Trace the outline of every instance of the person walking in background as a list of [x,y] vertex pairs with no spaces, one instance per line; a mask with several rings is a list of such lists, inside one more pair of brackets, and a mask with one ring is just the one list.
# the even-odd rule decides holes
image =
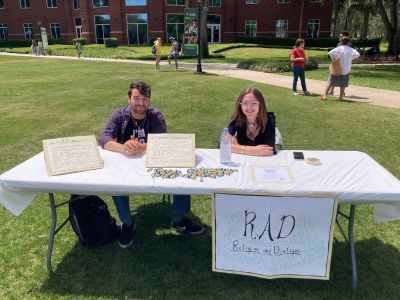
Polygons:
[[297,39],[295,45],[291,51],[290,60],[292,64],[292,68],[294,76],[292,90],[294,95],[298,96],[297,87],[297,83],[299,76],[300,78],[301,84],[304,95],[308,96],[312,94],[311,93],[307,91],[307,89],[305,79],[305,67],[304,69],[305,62],[308,58],[304,50],[305,41],[302,39]]
[[83,50],[82,47],[81,43],[78,41],[79,42],[75,43],[75,48],[76,48],[78,60],[79,59],[81,58],[82,50]]
[[38,53],[39,57],[40,55],[44,55],[44,50],[43,43],[44,42],[40,41],[38,43]]
[[32,43],[31,46],[32,50],[32,54],[37,56],[38,54],[37,49],[38,51],[37,46],[37,41],[34,39],[32,39]]
[[340,87],[340,94],[337,100],[343,100],[345,87],[348,87],[349,79],[349,74],[351,70],[352,61],[360,56],[360,53],[356,50],[348,46],[349,42],[349,38],[346,36],[342,38],[342,45],[332,50],[328,53],[329,57],[334,61],[340,59],[340,63],[341,71],[342,75],[335,76],[330,74],[328,80],[324,93],[320,98],[320,100],[327,100],[327,95],[329,91],[332,86],[336,86]]
[[168,59],[168,60],[169,67],[171,63],[171,59],[174,59],[175,63],[176,71],[178,68],[178,63],[179,49],[179,45],[175,38],[173,37],[171,37],[170,40],[172,44],[172,45],[170,49],[169,53],[167,57]]
[[[346,31],[341,31],[339,34],[339,42],[338,42],[336,47],[338,47],[342,45],[342,38],[346,36],[347,37],[349,37],[349,33]],[[334,87],[333,85],[328,93],[328,95],[334,95]],[[351,42],[349,42],[348,45],[349,47],[353,48],[353,46]],[[333,49],[331,48],[330,48],[329,51]],[[344,94],[343,95],[344,97]]]
[[156,49],[156,54],[155,52],[156,58],[155,68],[156,72],[159,72],[160,70],[161,51],[161,45],[162,47],[161,39],[159,36],[154,43],[154,45]]
[[269,156],[276,154],[275,147],[275,117],[273,112],[268,112],[263,95],[257,88],[247,88],[240,94],[236,102],[236,107],[228,127],[229,132],[232,137],[232,152],[244,155]]

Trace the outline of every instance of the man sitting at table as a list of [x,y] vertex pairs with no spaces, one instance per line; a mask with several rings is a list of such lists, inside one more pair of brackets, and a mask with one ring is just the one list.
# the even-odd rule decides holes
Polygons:
[[[149,133],[166,133],[167,129],[165,120],[163,114],[150,106],[151,89],[149,85],[143,82],[132,82],[128,92],[128,105],[115,110],[111,115],[107,122],[100,139],[100,143],[103,148],[107,150],[125,153],[131,155],[142,155],[146,150],[147,137]],[[187,232],[193,234],[199,234],[203,233],[204,229],[201,225],[196,225],[186,216],[190,211],[190,195],[174,195],[171,218],[171,229],[181,232]],[[121,234],[119,240],[120,247],[125,248],[132,245],[135,226],[130,213],[129,196],[112,196],[115,205],[121,222]]]

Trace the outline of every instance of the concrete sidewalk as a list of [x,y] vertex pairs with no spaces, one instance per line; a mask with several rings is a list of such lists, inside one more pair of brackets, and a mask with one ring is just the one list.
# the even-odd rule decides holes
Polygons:
[[[289,76],[279,75],[278,74],[238,69],[235,64],[211,63],[202,63],[202,70],[205,72],[229,77],[242,79],[291,89],[293,77]],[[394,108],[400,108],[400,92],[386,90],[352,85],[346,88],[346,100],[369,103],[375,105]],[[326,81],[315,80],[311,79],[306,79],[307,87],[310,92],[317,95],[321,95],[326,85]],[[82,57],[81,60],[102,61],[130,63],[149,64],[154,65],[154,61],[119,59],[90,58]],[[0,52],[0,55],[21,56],[27,56],[36,57],[40,59],[44,58],[61,59],[77,60],[77,57],[53,56],[38,56]],[[179,62],[180,67],[196,70],[197,64],[191,63]],[[162,62],[160,67],[165,67],[168,63]],[[340,89],[336,88],[334,92],[338,93]],[[331,96],[328,101],[336,99]],[[300,88],[300,81],[298,85]],[[351,83],[351,74],[350,81]],[[328,78],[328,70],[327,75]]]

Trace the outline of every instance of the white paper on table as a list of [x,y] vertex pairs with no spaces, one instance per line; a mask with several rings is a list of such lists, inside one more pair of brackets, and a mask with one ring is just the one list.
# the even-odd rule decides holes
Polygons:
[[290,167],[284,166],[253,166],[253,179],[257,182],[263,182],[278,183],[276,182],[285,183],[293,183],[294,181],[293,177],[289,168]]

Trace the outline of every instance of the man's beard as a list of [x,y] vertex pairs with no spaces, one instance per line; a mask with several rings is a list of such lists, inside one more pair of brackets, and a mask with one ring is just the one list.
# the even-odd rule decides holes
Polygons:
[[145,115],[148,109],[147,107],[142,109],[140,107],[139,109],[136,107],[131,107],[132,112],[136,113],[134,114]]

